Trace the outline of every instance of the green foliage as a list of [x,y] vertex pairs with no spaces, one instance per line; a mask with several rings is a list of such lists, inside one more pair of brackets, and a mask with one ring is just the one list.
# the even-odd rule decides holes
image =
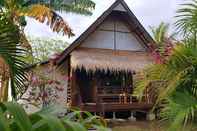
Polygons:
[[167,33],[169,33],[169,24],[167,24],[163,22],[161,23],[160,23],[158,27],[150,27],[154,40],[156,43],[157,44],[160,46],[165,43],[165,41],[169,36],[169,38],[174,36],[172,34],[171,36]]
[[196,111],[197,113],[197,74],[196,76],[197,70],[197,45],[192,43],[194,41],[187,41],[185,44],[177,45],[169,59],[165,64],[161,64],[153,65],[145,71],[145,79],[141,82],[139,82],[138,86],[137,91],[141,92],[152,83],[156,82],[157,86],[152,87],[158,94],[157,104],[162,104],[163,109],[161,111],[161,115],[163,119],[170,121],[171,125],[169,130],[176,130],[184,128],[182,127],[187,127],[195,122],[197,116]]
[[91,10],[95,8],[95,3],[93,1],[89,0],[29,0],[25,3],[24,4],[25,6],[33,4],[43,4],[55,10],[57,10],[69,12],[73,12],[81,14],[89,15],[93,14],[91,12]]
[[194,129],[192,130],[197,129],[191,125],[195,123],[194,119],[195,121],[196,117],[197,103],[196,97],[192,95],[192,93],[185,90],[184,91],[180,90],[182,91],[177,91],[170,96],[168,100],[168,104],[167,105],[163,105],[166,106],[162,109],[161,116],[163,118],[165,118],[165,122],[167,120],[171,125],[169,129],[170,131],[181,130],[189,130],[187,131]]
[[191,0],[181,5],[181,7],[177,12],[177,16],[176,16],[178,20],[177,21],[175,24],[176,24],[176,26],[180,33],[184,33],[182,34],[188,37],[189,36],[197,33],[197,22],[196,24],[197,16],[197,1],[195,0]]
[[41,62],[51,59],[49,58],[55,54],[61,53],[66,47],[67,49],[68,43],[63,41],[63,40],[50,39],[44,38],[39,38],[29,37],[28,39],[32,47],[33,55],[33,63]]
[[[70,113],[63,117],[57,117],[57,113],[56,116],[52,111],[56,108],[47,108],[41,111],[28,115],[21,106],[15,103],[2,103],[0,106],[0,127],[1,131],[45,131],[43,130],[50,131],[86,131],[91,128],[93,127],[101,131],[108,131],[105,127],[105,123],[106,122],[102,123],[103,120],[99,117],[93,116],[89,113],[85,112],[74,111],[73,113]],[[86,117],[82,117],[82,114],[86,115]],[[57,106],[56,109],[58,108]]]
[[[24,92],[24,86],[25,88],[23,81],[27,80],[24,72],[23,69],[26,65],[26,63],[25,62],[21,60],[26,50],[22,49],[22,48],[19,43],[19,31],[17,26],[13,24],[10,20],[6,18],[6,14],[5,16],[4,14],[0,16],[0,58],[2,58],[4,62],[1,61],[0,64],[5,64],[7,67],[3,69],[1,69],[1,73],[0,75],[5,77],[5,76],[9,77],[5,80],[9,79],[11,80],[12,94],[12,95],[15,99],[21,92]],[[4,74],[8,73],[7,74],[7,75]],[[9,87],[4,87],[7,88]]]
[[153,65],[147,68],[144,72],[145,79],[138,83],[138,86],[136,92],[141,93],[150,85],[155,85],[150,87],[152,91],[157,92],[157,96],[158,94],[156,105],[161,106],[161,114],[162,120],[170,125],[169,129],[170,131],[181,130],[193,131],[197,129],[195,125],[197,118],[197,58],[197,41],[196,37],[197,31],[197,0],[191,0],[181,5],[181,8],[177,12],[176,18],[179,18],[175,24],[180,33],[183,33],[185,40],[180,44],[175,47],[172,54],[165,63]]
[[[60,15],[55,12],[56,9],[61,10],[68,10],[88,14],[90,14],[90,11],[94,8],[95,4],[89,0],[70,0],[66,1],[62,0],[33,0],[0,0],[0,49],[0,54],[2,59],[3,57],[3,62],[0,63],[0,67],[3,63],[7,65],[6,69],[2,69],[3,72],[9,70],[9,72],[6,72],[8,75],[1,73],[1,77],[2,81],[5,81],[5,84],[0,83],[4,86],[0,92],[0,100],[2,99],[7,100],[8,96],[9,81],[11,80],[12,96],[15,98],[23,93],[25,89],[24,83],[26,80],[25,74],[22,67],[26,66],[24,61],[27,57],[23,57],[24,54],[29,56],[32,52],[31,47],[24,33],[24,26],[26,26],[25,16],[28,16],[34,18],[42,23],[47,23],[54,32],[61,32],[69,37],[74,35],[71,28],[69,26],[63,19]],[[63,8],[64,6],[68,6],[68,8]]]

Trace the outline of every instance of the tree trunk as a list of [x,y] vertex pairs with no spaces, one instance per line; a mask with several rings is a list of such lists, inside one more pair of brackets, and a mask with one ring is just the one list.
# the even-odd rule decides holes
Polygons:
[[[9,83],[9,79],[6,79],[2,78],[1,83],[0,97],[0,102],[4,102],[8,101],[8,89]],[[2,75],[2,77],[3,77],[3,76]]]

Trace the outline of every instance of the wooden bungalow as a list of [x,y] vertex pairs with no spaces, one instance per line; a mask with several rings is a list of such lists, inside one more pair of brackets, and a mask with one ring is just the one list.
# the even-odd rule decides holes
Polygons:
[[153,103],[146,92],[142,101],[137,100],[136,96],[132,95],[134,87],[134,81],[140,71],[147,65],[152,63],[152,59],[149,52],[148,44],[153,43],[153,40],[123,0],[118,0],[110,7],[77,39],[63,52],[57,62],[60,66],[63,62],[68,68],[68,74],[69,78],[67,89],[67,102],[72,106],[81,108],[83,110],[93,112],[111,112],[126,111],[137,110],[148,111],[152,106]]
[[139,72],[143,70],[144,67],[153,62],[152,58],[149,51],[149,44],[154,42],[149,34],[140,23],[136,17],[131,11],[126,3],[122,0],[116,0],[96,21],[63,52],[57,61],[57,65],[63,67],[69,79],[64,81],[64,86],[66,90],[65,94],[67,105],[78,107],[82,110],[99,113],[129,111],[143,111],[148,112],[151,108],[153,104],[149,95],[146,91],[143,98],[140,102],[134,94],[133,96],[134,85],[135,79],[139,76]]

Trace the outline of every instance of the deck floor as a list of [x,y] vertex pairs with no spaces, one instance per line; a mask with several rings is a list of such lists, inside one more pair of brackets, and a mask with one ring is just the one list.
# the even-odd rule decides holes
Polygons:
[[85,103],[87,104],[82,104],[81,106],[81,110],[92,112],[111,112],[126,111],[130,111],[134,110],[135,111],[137,110],[146,111],[150,110],[153,106],[153,104],[152,103],[146,104],[148,103],[98,103],[100,104],[92,103]]

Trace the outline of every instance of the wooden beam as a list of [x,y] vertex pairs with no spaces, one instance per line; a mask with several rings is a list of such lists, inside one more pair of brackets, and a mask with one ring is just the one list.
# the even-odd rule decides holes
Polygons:
[[130,31],[124,31],[116,30],[116,31],[108,29],[99,29],[99,31],[108,32],[113,32],[122,33],[129,34],[133,32]]

